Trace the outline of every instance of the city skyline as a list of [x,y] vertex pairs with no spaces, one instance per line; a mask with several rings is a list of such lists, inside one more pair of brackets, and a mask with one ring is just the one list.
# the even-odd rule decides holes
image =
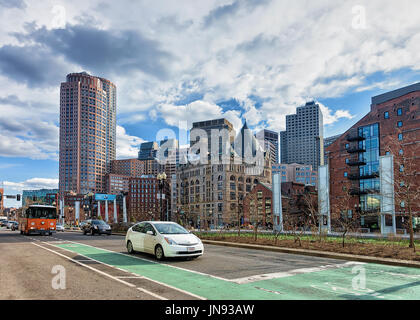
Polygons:
[[[252,130],[266,129],[278,132],[285,129],[285,115],[294,113],[296,108],[313,99],[319,102],[324,114],[324,137],[332,136],[355,124],[369,109],[371,97],[418,81],[419,76],[415,45],[419,27],[409,18],[416,10],[401,3],[396,11],[391,3],[383,11],[383,2],[373,1],[366,3],[366,27],[357,29],[352,24],[354,2],[344,5],[326,1],[321,4],[310,4],[303,11],[300,4],[263,1],[228,2],[224,1],[204,2],[199,6],[191,2],[189,11],[170,5],[158,10],[130,3],[115,8],[113,3],[99,9],[96,3],[90,3],[89,7],[74,5],[83,8],[84,12],[62,5],[66,12],[63,26],[52,12],[53,5],[26,1],[23,5],[1,9],[2,30],[0,42],[0,111],[3,115],[0,120],[0,180],[5,182],[5,193],[14,193],[25,188],[57,187],[58,165],[59,84],[67,73],[83,71],[112,80],[119,89],[116,139],[118,159],[136,157],[139,144],[144,141],[154,141],[159,128],[174,129],[179,120],[201,121],[226,117],[239,130],[245,120]],[[126,24],[117,17],[122,7],[131,12],[144,11],[145,20],[140,23],[128,14]],[[257,20],[263,14],[266,22],[247,30],[245,22],[250,19]],[[275,15],[280,10],[295,17],[279,22]],[[324,12],[324,21],[316,19],[315,12]],[[308,21],[296,30],[292,29],[298,21]],[[315,18],[318,30],[308,29]],[[98,58],[101,49],[109,49],[104,57]],[[13,206],[13,202],[5,199],[5,206]],[[395,22],[401,26],[397,32],[393,28]],[[310,50],[315,45],[326,50]],[[87,47],[91,49],[89,54],[81,54]],[[173,30],[181,31],[174,37]],[[294,30],[291,37],[283,38]]]

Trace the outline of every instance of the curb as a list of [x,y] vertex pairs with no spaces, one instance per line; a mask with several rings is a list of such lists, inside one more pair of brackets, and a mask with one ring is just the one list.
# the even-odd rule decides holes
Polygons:
[[284,253],[303,255],[312,256],[342,260],[362,262],[380,264],[405,267],[420,268],[420,262],[411,261],[407,260],[401,260],[368,256],[364,256],[340,253],[336,253],[323,251],[289,248],[276,247],[272,246],[260,245],[237,243],[219,241],[211,240],[202,240],[203,243],[208,244],[231,247],[251,249]]

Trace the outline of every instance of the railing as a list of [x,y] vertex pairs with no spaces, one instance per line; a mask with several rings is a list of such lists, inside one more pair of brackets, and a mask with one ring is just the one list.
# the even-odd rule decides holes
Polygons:
[[352,146],[346,149],[348,153],[359,153],[366,152],[366,148],[361,146]]
[[349,162],[347,164],[350,166],[363,166],[367,164],[366,159],[362,158],[364,159],[359,159],[349,160]]
[[360,135],[357,131],[349,133],[346,137],[346,140],[350,142],[355,141],[361,141],[366,139],[363,134]]
[[373,173],[369,174],[362,174],[364,175],[358,174],[349,174],[348,177],[349,180],[355,180],[372,179],[377,178],[379,177],[379,173]]

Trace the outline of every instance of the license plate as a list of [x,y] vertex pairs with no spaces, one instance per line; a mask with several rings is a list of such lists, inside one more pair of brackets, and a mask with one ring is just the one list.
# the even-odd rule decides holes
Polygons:
[[190,252],[195,251],[195,247],[188,247],[188,251],[192,251]]

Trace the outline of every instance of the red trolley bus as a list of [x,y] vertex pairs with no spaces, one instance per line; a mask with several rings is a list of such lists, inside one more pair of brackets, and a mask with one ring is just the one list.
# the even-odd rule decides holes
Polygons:
[[50,235],[56,231],[56,227],[57,211],[55,206],[43,205],[30,205],[27,209],[22,211],[22,215],[19,219],[19,229],[21,233],[26,235],[33,234]]

